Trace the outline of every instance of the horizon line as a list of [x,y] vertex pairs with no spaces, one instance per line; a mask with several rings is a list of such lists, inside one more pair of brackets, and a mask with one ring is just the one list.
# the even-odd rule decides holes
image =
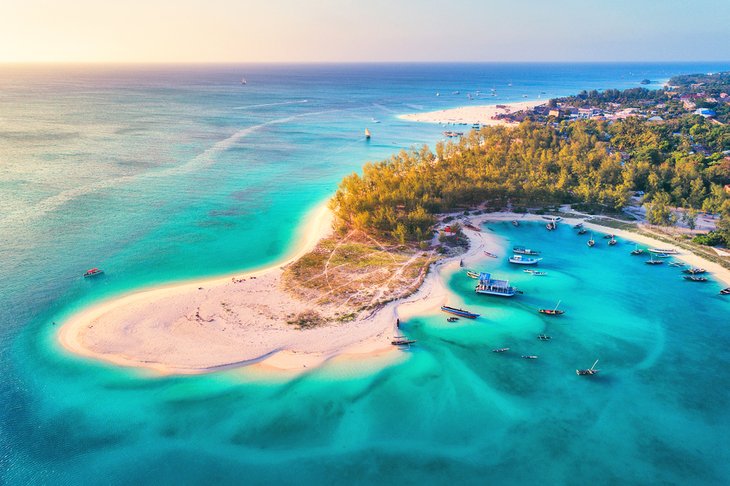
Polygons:
[[241,60],[231,61],[119,61],[83,60],[62,61],[50,60],[0,61],[0,65],[137,65],[176,65],[180,66],[189,65],[277,65],[369,65],[420,64],[440,64],[445,65],[452,64],[671,64],[717,64],[730,63],[730,59],[724,60],[432,60],[428,61],[416,60],[377,60],[355,61],[324,60],[320,61],[315,60],[301,61],[286,60],[268,61],[245,61]]

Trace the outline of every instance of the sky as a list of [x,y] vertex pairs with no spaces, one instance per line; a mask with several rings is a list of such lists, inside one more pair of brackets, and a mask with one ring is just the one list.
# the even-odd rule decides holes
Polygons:
[[0,62],[123,62],[180,63],[191,62],[234,63],[239,62],[502,61],[730,61],[730,0],[313,0],[1,0],[0,5]]

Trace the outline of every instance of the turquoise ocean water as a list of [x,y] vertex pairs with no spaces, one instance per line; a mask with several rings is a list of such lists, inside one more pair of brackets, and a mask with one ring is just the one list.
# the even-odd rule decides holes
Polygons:
[[[336,362],[292,380],[269,380],[235,371],[196,377],[159,378],[69,356],[57,347],[54,322],[95,301],[145,286],[257,267],[283,257],[295,245],[300,219],[332,193],[341,176],[403,148],[439,140],[443,127],[399,121],[396,114],[466,105],[465,93],[495,89],[499,97],[480,97],[471,103],[495,103],[568,94],[584,89],[636,87],[641,79],[664,80],[674,73],[728,69],[710,65],[467,65],[188,66],[174,67],[0,67],[0,465],[1,483],[84,484],[324,482],[463,483],[632,483],[723,484],[730,477],[728,435],[730,302],[717,296],[718,283],[686,284],[671,267],[652,268],[629,256],[630,244],[590,249],[566,227],[549,234],[540,225],[489,225],[506,243],[532,245],[544,250],[547,277],[532,277],[491,259],[480,268],[511,277],[527,293],[510,301],[473,295],[473,282],[455,273],[448,284],[467,306],[483,312],[483,320],[447,325],[443,316],[423,316],[402,326],[420,344],[395,364],[372,371]],[[560,301],[568,313],[560,319],[541,318],[534,310]],[[573,371],[601,358],[602,375],[582,380]],[[96,264],[108,272],[103,278],[84,282],[79,273]],[[552,343],[535,340],[540,331],[553,335]],[[490,350],[507,345],[514,352],[498,355]],[[522,353],[540,355],[536,362],[519,359]],[[365,126],[374,133],[369,143],[363,139]]]

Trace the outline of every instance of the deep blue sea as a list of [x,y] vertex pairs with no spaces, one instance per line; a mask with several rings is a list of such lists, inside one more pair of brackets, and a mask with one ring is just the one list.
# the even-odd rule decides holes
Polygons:
[[[567,95],[586,89],[635,87],[646,77],[656,86],[674,74],[728,70],[730,65],[672,64],[390,64],[382,65],[100,66],[0,66],[0,484],[144,484],[381,483],[716,484],[730,483],[730,372],[730,300],[717,297],[718,283],[693,284],[682,281],[674,269],[649,267],[629,256],[630,243],[591,250],[566,227],[549,234],[537,225],[490,227],[508,243],[533,245],[545,250],[547,277],[531,277],[492,259],[482,267],[513,278],[527,293],[510,301],[474,295],[471,282],[458,273],[448,278],[456,300],[485,314],[477,321],[447,325],[443,316],[423,316],[402,325],[420,344],[395,364],[370,371],[332,363],[292,380],[266,380],[238,371],[191,377],[158,377],[70,356],[57,346],[54,323],[96,301],[150,285],[258,267],[282,258],[295,246],[303,216],[330,196],[343,176],[399,150],[439,141],[444,127],[400,121],[398,114],[476,104],[492,104]],[[559,320],[540,317],[534,309],[559,301],[569,312]],[[602,375],[583,380],[573,371],[599,358]],[[88,282],[80,274],[94,265],[105,269],[105,276]],[[555,338],[546,344],[534,338],[544,330]],[[498,356],[490,349],[507,345],[515,351]],[[541,355],[535,362],[519,359],[519,353]]]

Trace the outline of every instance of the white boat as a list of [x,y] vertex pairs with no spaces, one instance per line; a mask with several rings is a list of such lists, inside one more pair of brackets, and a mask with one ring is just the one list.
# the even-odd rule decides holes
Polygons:
[[525,265],[536,265],[543,258],[534,258],[528,257],[521,255],[514,255],[509,258],[509,262],[514,264]]
[[647,250],[651,253],[660,254],[671,255],[675,255],[680,253],[676,249],[672,249],[651,248]]
[[530,269],[526,269],[522,271],[529,274],[530,274],[534,276],[543,276],[547,275],[547,272]]
[[515,254],[529,255],[537,255],[541,252],[535,250],[531,250],[531,249],[520,246],[516,246],[512,248]]
[[508,280],[502,280],[492,279],[490,273],[480,273],[479,278],[479,283],[475,288],[475,292],[480,294],[491,295],[506,297],[512,297],[517,293],[517,289],[509,285]]

